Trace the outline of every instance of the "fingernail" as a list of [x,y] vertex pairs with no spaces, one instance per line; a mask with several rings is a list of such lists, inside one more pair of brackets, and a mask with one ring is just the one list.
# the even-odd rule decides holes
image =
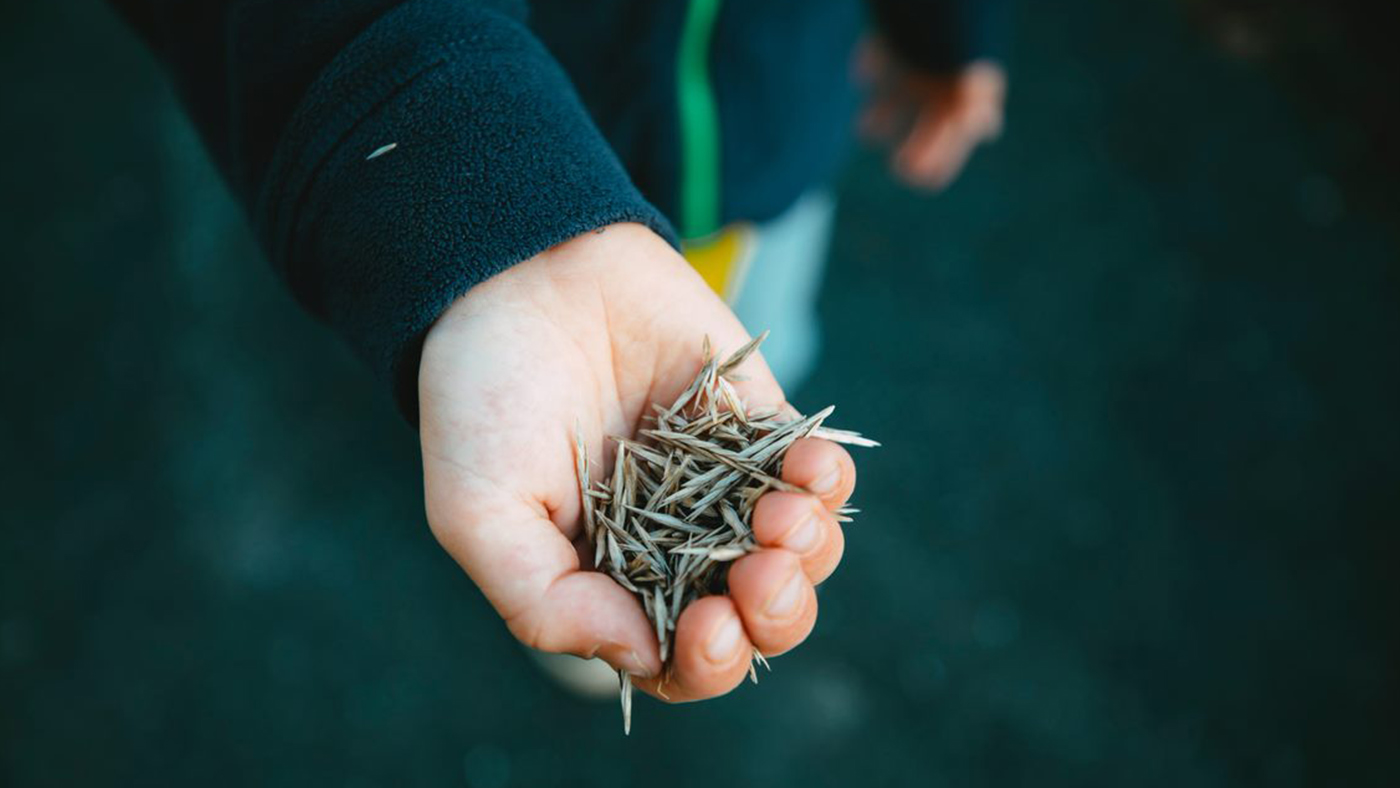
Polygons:
[[733,657],[742,636],[742,627],[737,617],[730,616],[725,622],[716,627],[705,646],[705,656],[711,663],[722,664],[728,663]]
[[764,609],[765,615],[774,618],[783,618],[795,613],[802,598],[803,584],[803,578],[800,572],[795,571],[791,577],[781,589],[769,599]]
[[813,483],[811,488],[813,492],[823,495],[828,494],[836,490],[841,478],[841,468],[838,466]]
[[806,554],[816,547],[821,537],[820,525],[815,514],[809,514],[805,519],[792,529],[782,540],[782,545],[786,548],[800,554]]

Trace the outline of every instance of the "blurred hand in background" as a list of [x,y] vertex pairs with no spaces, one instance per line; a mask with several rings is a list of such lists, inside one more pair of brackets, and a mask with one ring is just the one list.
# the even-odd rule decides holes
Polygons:
[[995,140],[1002,131],[1006,77],[1001,65],[989,60],[976,60],[949,74],[933,74],[906,68],[876,39],[863,44],[856,63],[857,76],[871,91],[870,101],[860,117],[859,130],[864,138],[893,145],[892,168],[897,177],[911,186],[931,190],[943,190],[957,177],[978,145]]

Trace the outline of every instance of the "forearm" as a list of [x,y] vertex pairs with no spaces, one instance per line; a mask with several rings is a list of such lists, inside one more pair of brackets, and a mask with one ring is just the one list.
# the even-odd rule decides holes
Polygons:
[[316,78],[356,37],[385,13],[405,0],[300,0],[296,2],[259,2],[255,0],[109,0],[160,60],[216,164],[240,199],[251,200],[264,180],[277,143],[298,104]]
[[424,331],[457,297],[487,277],[573,236],[612,222],[637,221],[669,234],[663,218],[639,195],[575,96],[567,78],[520,20],[521,4],[436,0],[288,3],[216,2],[187,7],[191,0],[122,4],[169,67],[211,151],[247,208],[268,255],[301,303],[343,336],[380,376],[391,382],[405,411],[413,418],[418,350]]

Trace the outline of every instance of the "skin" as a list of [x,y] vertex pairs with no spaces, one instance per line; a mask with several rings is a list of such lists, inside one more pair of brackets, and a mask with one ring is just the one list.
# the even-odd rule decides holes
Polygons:
[[1006,86],[1005,72],[997,63],[986,60],[974,61],[953,74],[929,74],[906,69],[880,45],[872,42],[864,46],[857,60],[857,77],[872,90],[872,99],[859,120],[862,137],[892,145],[891,170],[907,185],[930,191],[941,191],[954,181],[978,146],[996,140],[1002,131]]
[[[857,475],[850,455],[837,444],[808,438],[791,447],[784,464],[783,479],[819,494],[769,492],[756,503],[753,528],[762,550],[733,562],[727,595],[699,599],[683,611],[677,625],[673,671],[663,679],[655,635],[636,598],[604,574],[588,571],[573,456],[574,425],[581,426],[594,468],[608,468],[613,452],[605,435],[634,435],[649,402],[670,402],[693,378],[703,335],[724,353],[750,339],[730,310],[671,247],[645,227],[623,223],[571,239],[476,286],[441,316],[426,338],[420,368],[420,427],[428,519],[436,537],[481,589],[518,639],[531,648],[598,658],[634,674],[638,688],[669,701],[693,701],[726,694],[744,679],[753,647],[772,657],[796,647],[811,633],[818,612],[814,587],[837,569],[844,547],[843,532],[831,513],[849,499]],[[892,144],[891,169],[905,184],[940,191],[955,179],[976,147],[1000,136],[1007,80],[998,64],[979,60],[948,76],[910,72],[872,43],[858,60],[858,71],[875,96],[860,119],[863,135]],[[758,353],[741,367],[740,393],[754,410],[783,406],[785,397]]]
[[[786,457],[783,479],[821,494],[769,492],[756,505],[753,527],[762,550],[733,562],[729,595],[699,599],[682,612],[675,635],[674,670],[662,686],[657,639],[636,598],[606,575],[586,569],[573,450],[574,423],[580,424],[594,468],[607,468],[613,452],[605,435],[633,435],[649,402],[669,402],[690,382],[699,365],[701,338],[708,335],[720,353],[736,349],[750,338],[731,311],[668,244],[640,224],[617,224],[567,241],[490,279],[464,295],[437,321],[425,340],[419,376],[420,426],[428,520],[436,537],[485,594],[515,636],[529,647],[602,659],[637,676],[637,687],[670,701],[692,701],[723,695],[744,679],[752,647],[774,656],[799,645],[811,631],[818,613],[814,586],[830,575],[839,562],[845,540],[831,512],[848,500],[855,483],[855,466],[843,447],[811,438],[795,444]],[[737,371],[748,379],[736,385],[751,408],[782,407],[786,400],[759,353]]]

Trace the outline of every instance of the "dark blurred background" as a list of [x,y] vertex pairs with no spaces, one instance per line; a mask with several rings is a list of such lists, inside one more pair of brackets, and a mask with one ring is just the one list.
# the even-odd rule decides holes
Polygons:
[[585,705],[546,683],[424,527],[415,437],[345,348],[297,309],[266,266],[149,56],[105,8],[91,1],[7,0],[0,8],[0,240],[6,265],[0,302],[0,783],[7,785],[677,785],[1395,786],[1397,742],[1396,526],[1400,524],[1400,211],[1397,196],[1397,12],[1351,3],[1084,0],[1020,5],[1007,133],[945,196],[919,198],[891,183],[880,155],[859,153],[848,168],[826,297],[828,355],[798,405],[841,404],[842,422],[886,441],[865,455],[846,562],[822,593],[822,618],[808,644],[726,699],[680,708],[639,700],[633,736],[622,738],[615,704]]

